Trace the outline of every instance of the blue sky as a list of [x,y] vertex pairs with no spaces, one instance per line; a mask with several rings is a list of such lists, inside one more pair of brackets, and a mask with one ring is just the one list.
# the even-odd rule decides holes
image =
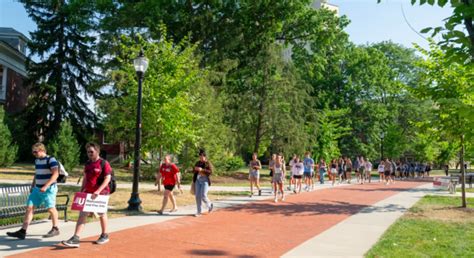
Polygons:
[[[390,40],[408,47],[412,47],[412,42],[416,42],[423,47],[427,47],[427,42],[413,31],[409,27],[403,16],[402,6],[409,24],[418,31],[426,27],[431,27],[438,26],[443,24],[442,20],[451,15],[451,9],[428,5],[420,6],[411,6],[409,0],[385,0],[381,3],[377,5],[377,0],[329,0],[329,3],[339,6],[340,11],[340,15],[345,15],[349,17],[351,23],[346,30],[349,34],[352,41],[359,44],[378,42],[386,40]],[[14,0],[0,0],[0,27],[12,27],[29,37],[29,32],[34,30],[36,27],[34,23],[27,15],[22,5]]]

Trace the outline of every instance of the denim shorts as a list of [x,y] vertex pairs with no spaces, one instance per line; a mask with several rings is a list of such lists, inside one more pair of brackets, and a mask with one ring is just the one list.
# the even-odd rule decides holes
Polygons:
[[45,192],[40,192],[40,188],[36,187],[33,188],[31,193],[28,198],[26,206],[33,206],[37,208],[44,204],[45,209],[46,208],[55,208],[56,206],[56,197],[58,189],[56,184],[51,184]]

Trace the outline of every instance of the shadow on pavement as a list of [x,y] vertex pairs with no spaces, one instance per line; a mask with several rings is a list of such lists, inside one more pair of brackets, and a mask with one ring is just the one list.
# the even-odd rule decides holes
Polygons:
[[44,247],[53,245],[58,244],[58,241],[44,241],[40,239],[30,238],[31,239],[26,238],[25,240],[21,240],[12,238],[5,236],[0,236],[0,252],[5,251],[21,250],[34,248],[39,247]]

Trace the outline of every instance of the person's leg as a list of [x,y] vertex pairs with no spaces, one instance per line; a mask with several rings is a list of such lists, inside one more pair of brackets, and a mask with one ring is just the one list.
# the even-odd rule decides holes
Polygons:
[[54,206],[53,208],[49,208],[48,211],[50,214],[52,222],[52,226],[55,228],[57,228],[59,223],[57,222],[59,221],[58,216],[58,212],[56,208]]
[[207,206],[209,211],[209,213],[212,209],[213,204],[212,203],[208,197],[209,185],[207,181],[203,183],[203,195],[202,199],[204,203],[206,203]]
[[281,194],[281,198],[283,202],[285,199],[285,194],[283,190],[283,182],[279,182],[281,183],[278,183],[278,189],[279,187]]
[[261,190],[259,180],[259,174],[255,179],[255,183],[258,193],[259,196],[261,196]]
[[274,189],[274,201],[277,202],[277,197],[278,191],[277,184],[276,182],[272,182],[272,186]]
[[87,212],[80,212],[79,218],[78,218],[75,229],[74,236],[79,236],[83,229],[84,229],[87,217],[90,214]]
[[201,214],[202,210],[201,205],[202,207],[202,202],[203,188],[202,183],[200,180],[196,180],[195,185],[195,195],[197,210],[197,214]]
[[163,196],[161,209],[158,212],[161,214],[164,210],[167,205],[170,191],[166,189],[165,190]]
[[108,219],[107,214],[108,213],[104,213],[101,217],[100,215],[100,220],[102,235],[107,234]]
[[26,231],[33,218],[34,210],[34,206],[27,206],[23,222],[22,229]]
[[177,205],[175,197],[173,193],[173,191],[170,191],[169,195],[169,199],[170,199],[172,204],[172,208],[171,210],[172,212],[177,211]]
[[249,176],[250,190],[250,197],[254,196],[253,195],[253,176],[251,175]]

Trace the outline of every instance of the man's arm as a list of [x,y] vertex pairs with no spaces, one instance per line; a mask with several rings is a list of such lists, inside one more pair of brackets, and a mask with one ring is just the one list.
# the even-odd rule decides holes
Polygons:
[[[92,198],[95,199],[95,197],[100,194],[100,191],[101,193],[103,189],[107,187],[111,179],[111,175],[110,174],[105,176],[104,180],[100,186],[93,194]],[[94,196],[95,194],[96,196]]]

